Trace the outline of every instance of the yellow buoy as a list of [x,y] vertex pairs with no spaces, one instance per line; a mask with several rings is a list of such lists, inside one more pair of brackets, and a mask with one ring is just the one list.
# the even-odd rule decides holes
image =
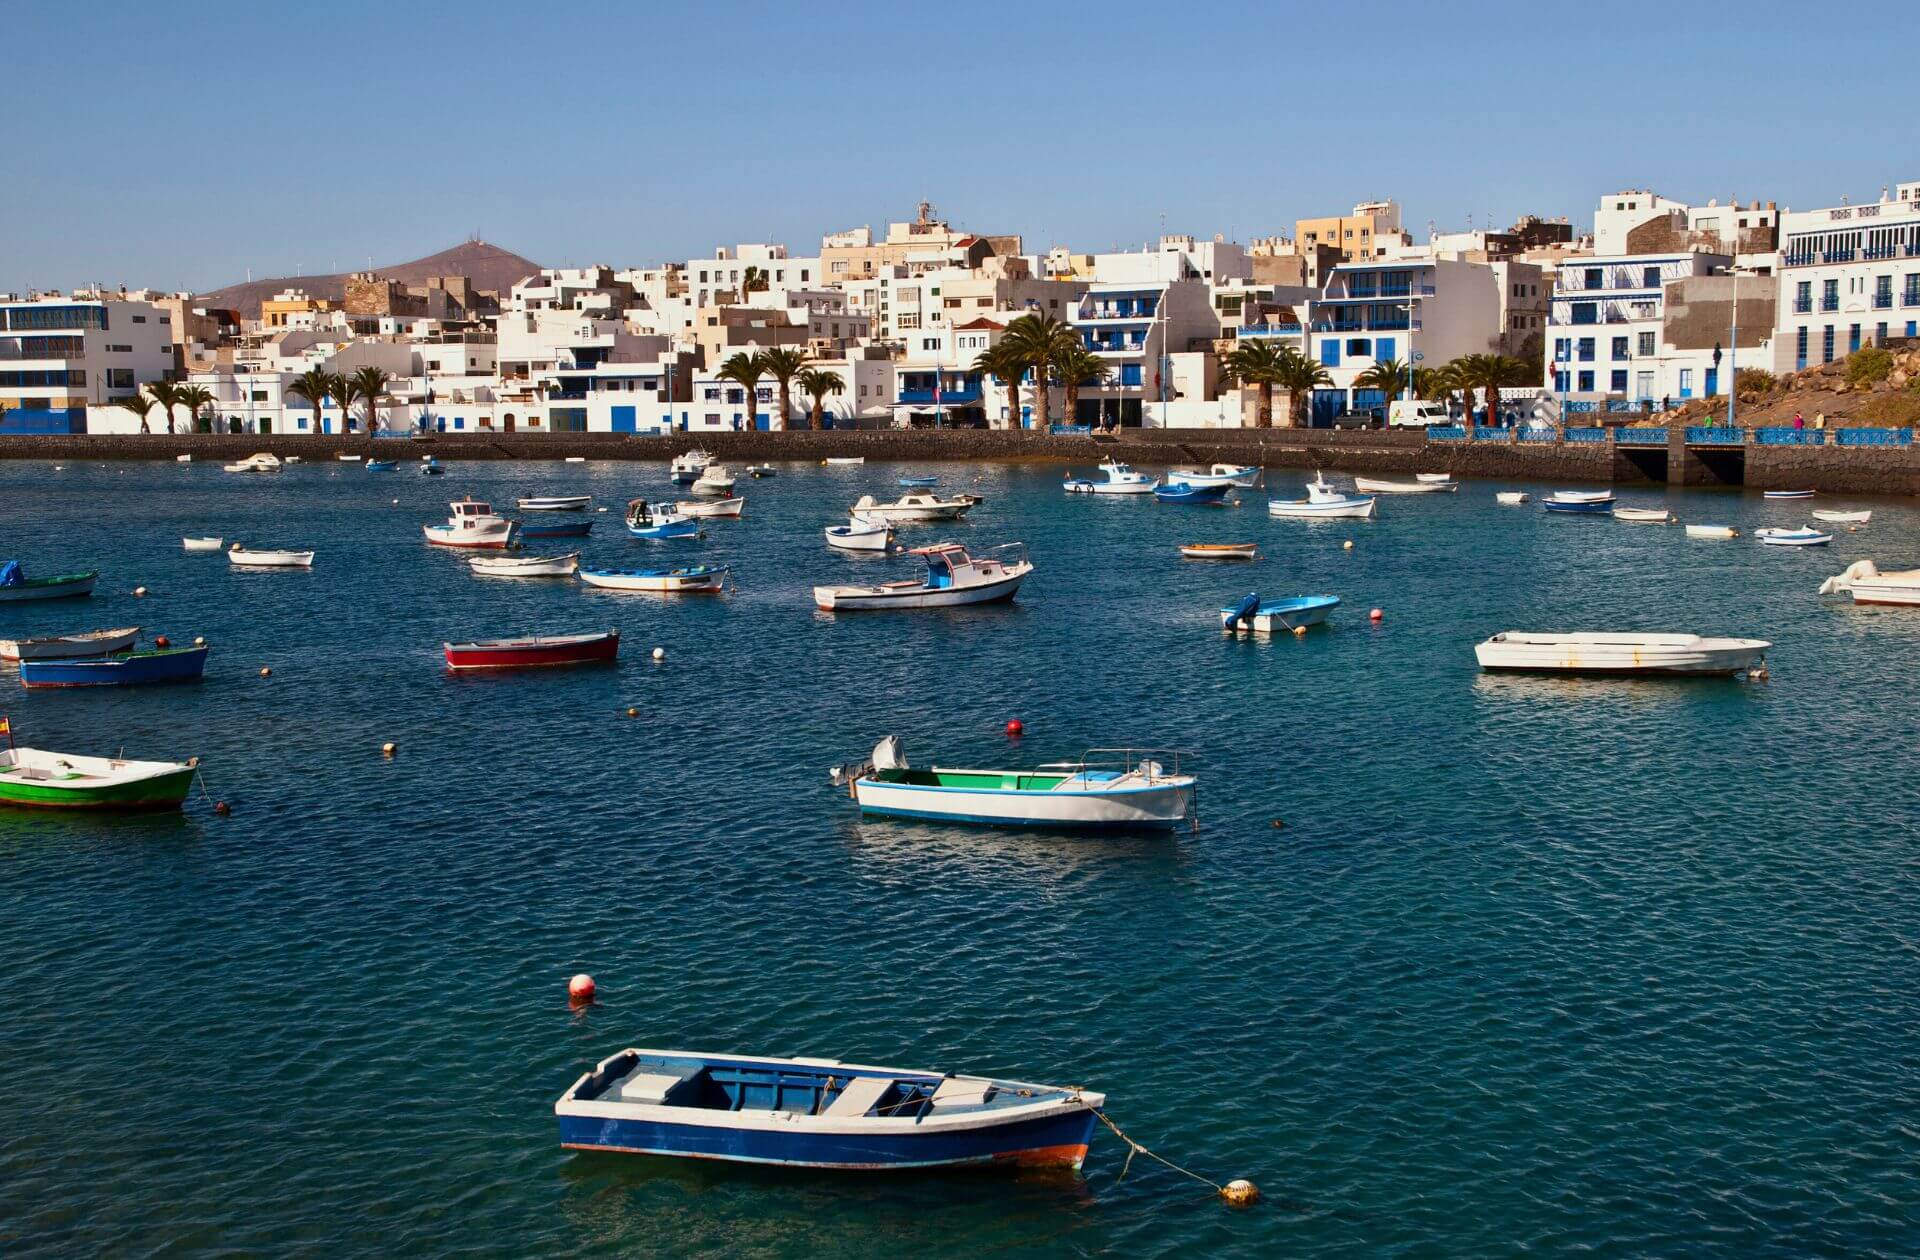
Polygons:
[[626,715],[630,718],[637,718],[639,715],[639,710],[635,707],[629,707],[626,711]]
[[1220,1191],[1221,1198],[1231,1207],[1249,1207],[1259,1199],[1260,1193],[1256,1185],[1247,1179],[1236,1179],[1223,1186]]
[[1293,626],[1293,632],[1296,636],[1303,637],[1306,633],[1307,627],[1303,626]]
[[263,678],[269,677],[271,674],[271,669],[268,667],[262,667],[259,672],[259,676]]
[[1346,540],[1343,544],[1343,550],[1352,550],[1354,545],[1352,540]]

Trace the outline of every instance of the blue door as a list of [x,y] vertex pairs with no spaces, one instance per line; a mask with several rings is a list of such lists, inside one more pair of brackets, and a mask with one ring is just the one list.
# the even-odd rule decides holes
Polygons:
[[1708,368],[1705,373],[1705,383],[1704,396],[1712,397],[1717,394],[1718,368]]
[[1384,391],[1376,389],[1357,389],[1354,393],[1352,410],[1381,416],[1385,414],[1387,398]]
[[1334,389],[1322,389],[1314,392],[1311,402],[1310,419],[1310,427],[1323,428],[1331,427],[1333,417],[1343,409],[1346,399],[1346,391]]
[[613,406],[611,410],[611,428],[614,433],[632,433],[637,432],[636,406]]

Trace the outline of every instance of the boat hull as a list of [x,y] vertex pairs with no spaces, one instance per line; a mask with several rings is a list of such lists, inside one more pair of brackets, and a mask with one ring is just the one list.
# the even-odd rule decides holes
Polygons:
[[826,527],[824,534],[827,544],[840,550],[860,552],[884,553],[892,547],[891,529],[858,530],[848,527]]
[[1377,500],[1371,497],[1361,499],[1328,502],[1309,500],[1274,500],[1268,502],[1268,514],[1273,517],[1287,519],[1370,519],[1376,514]]
[[1458,483],[1443,481],[1425,481],[1403,482],[1356,477],[1354,481],[1356,490],[1363,494],[1417,494],[1450,493],[1458,490]]
[[1476,645],[1476,659],[1486,672],[1521,672],[1613,677],[1643,675],[1700,676],[1731,675],[1747,670],[1760,663],[1771,644],[1759,641],[1705,641],[1699,644],[1663,644],[1521,643],[1488,641]]
[[1291,633],[1294,629],[1323,625],[1330,614],[1341,603],[1337,597],[1328,596],[1305,599],[1293,604],[1276,603],[1242,615],[1240,608],[1222,608],[1221,615],[1223,628],[1229,630],[1250,630],[1257,633]]
[[1612,499],[1598,500],[1558,500],[1550,498],[1541,501],[1541,506],[1545,511],[1562,514],[1611,515],[1613,508]]
[[724,587],[728,572],[725,567],[676,572],[644,573],[640,572],[582,571],[579,576],[582,583],[596,588],[619,591],[670,593],[720,592]]
[[21,684],[30,689],[98,686],[122,686],[194,681],[202,678],[209,647],[195,647],[83,660],[23,661],[20,666]]
[[965,588],[931,588],[920,586],[895,589],[867,587],[815,587],[814,592],[816,606],[825,611],[875,611],[953,607],[1011,601],[1028,573],[1023,572],[995,581]]
[[1063,489],[1069,493],[1128,496],[1152,494],[1159,483],[1153,481],[1133,482],[1098,482],[1087,480],[1070,480],[1063,483]]
[[1180,553],[1184,558],[1210,560],[1252,560],[1257,558],[1257,544],[1189,544],[1180,546]]
[[98,576],[97,571],[78,575],[65,575],[42,579],[30,579],[18,586],[0,586],[0,602],[18,602],[87,596],[92,593]]
[[592,496],[565,496],[563,497],[535,497],[521,498],[516,502],[520,511],[584,511],[590,504]]
[[427,525],[422,527],[427,542],[437,546],[464,549],[505,549],[510,543],[513,531],[509,523],[504,527],[479,530],[457,530],[447,525]]
[[76,659],[104,656],[130,649],[138,639],[139,627],[128,628],[91,635],[58,636],[36,639],[0,640],[0,661]]
[[112,812],[148,812],[180,809],[190,789],[195,771],[190,765],[131,782],[89,787],[64,787],[57,782],[20,781],[0,773],[0,806],[16,808],[88,810]]
[[854,795],[862,813],[936,821],[1020,828],[1118,830],[1166,830],[1182,824],[1190,816],[1194,790],[1191,781],[1109,791],[993,791],[925,785],[887,783],[861,778],[854,783]]
[[557,667],[613,661],[617,656],[620,638],[618,632],[586,638],[542,642],[533,639],[523,644],[495,643],[443,644],[443,651],[447,667],[454,671],[504,670]]

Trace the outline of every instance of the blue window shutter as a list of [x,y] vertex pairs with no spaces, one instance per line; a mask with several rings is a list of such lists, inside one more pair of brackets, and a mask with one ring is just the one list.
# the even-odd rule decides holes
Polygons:
[[1388,360],[1395,357],[1396,339],[1388,337],[1383,337],[1376,340],[1375,359],[1380,360]]
[[1337,367],[1340,362],[1340,347],[1337,339],[1329,339],[1322,342],[1320,348],[1320,361],[1324,367]]

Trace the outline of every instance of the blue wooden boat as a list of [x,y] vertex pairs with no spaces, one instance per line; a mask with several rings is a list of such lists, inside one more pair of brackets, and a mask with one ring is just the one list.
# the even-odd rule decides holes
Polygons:
[[937,486],[939,482],[938,475],[931,476],[918,476],[902,477],[898,479],[897,484],[902,487],[920,488]]
[[1541,506],[1545,511],[1566,514],[1611,515],[1615,500],[1612,492],[1600,491],[1559,491],[1541,500]]
[[1257,593],[1251,593],[1237,604],[1220,610],[1222,627],[1227,630],[1249,630],[1259,633],[1287,632],[1324,623],[1330,613],[1342,601],[1335,595],[1315,595],[1268,601],[1262,600]]
[[652,539],[697,538],[701,534],[699,521],[678,512],[671,504],[661,503],[650,504],[643,500],[636,499],[629,502],[626,520],[628,532],[634,536]]
[[430,458],[421,464],[420,471],[421,475],[442,475],[444,470],[436,458]]
[[846,1064],[830,1059],[753,1057],[627,1048],[578,1078],[555,1104],[562,1144],[566,1149],[719,1160],[807,1168],[866,1171],[983,1166],[1080,1169],[1105,1095],[1069,1087],[933,1072]]
[[397,470],[398,460],[367,460],[364,465],[367,472],[390,472]]
[[1158,484],[1153,491],[1156,498],[1162,502],[1207,505],[1219,505],[1225,502],[1226,496],[1233,487],[1232,483],[1196,484],[1188,482]]
[[104,686],[124,686],[197,680],[202,677],[209,648],[203,646],[140,651],[106,658],[35,661],[22,661],[20,668],[21,683],[28,688]]
[[584,537],[590,533],[594,522],[590,519],[568,519],[552,522],[521,522],[518,532],[519,537],[523,539],[563,537]]

